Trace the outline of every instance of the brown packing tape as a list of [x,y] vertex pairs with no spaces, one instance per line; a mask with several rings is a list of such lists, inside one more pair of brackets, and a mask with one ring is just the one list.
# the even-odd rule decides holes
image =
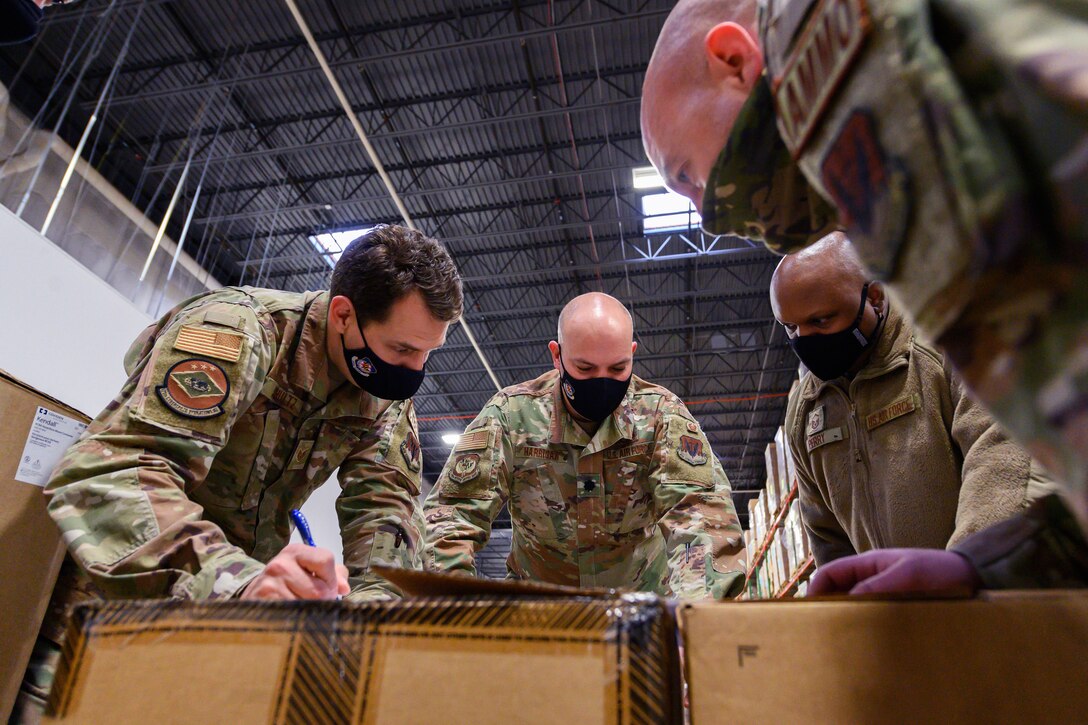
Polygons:
[[619,596],[623,592],[615,589],[593,588],[580,588],[527,580],[494,580],[477,578],[463,574],[438,573],[381,566],[375,566],[370,569],[383,577],[400,589],[406,596],[421,597],[446,596],[478,596],[482,595],[511,596],[593,597],[598,598]]
[[54,722],[168,722],[383,723],[468,722],[682,723],[674,617],[662,599],[643,594],[607,598],[479,596],[416,599],[364,604],[341,602],[248,603],[114,602],[80,606],[73,617],[47,714]]

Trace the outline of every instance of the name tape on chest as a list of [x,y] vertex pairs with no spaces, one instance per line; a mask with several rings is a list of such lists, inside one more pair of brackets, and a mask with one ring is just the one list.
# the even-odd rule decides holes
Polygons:
[[560,451],[537,447],[529,446],[517,446],[515,449],[515,456],[519,458],[534,458],[555,461],[562,461],[567,459],[566,453]]
[[917,409],[918,405],[915,395],[909,395],[895,401],[891,404],[872,413],[866,417],[866,428],[870,430],[883,425],[895,419],[913,412]]
[[628,458],[640,456],[646,454],[650,449],[651,443],[639,443],[612,450],[607,450],[604,455],[606,460],[611,460]]
[[220,331],[194,326],[186,325],[181,327],[174,343],[174,349],[215,358],[231,362],[237,362],[241,357],[244,341],[244,336],[237,333]]
[[844,436],[842,427],[837,427],[822,431],[813,435],[809,435],[806,440],[806,448],[808,452],[812,451],[827,444],[843,440]]
[[795,158],[799,157],[823,112],[861,49],[870,25],[868,10],[864,0],[823,0],[813,11],[784,67],[781,75],[773,84],[774,94],[783,140]]

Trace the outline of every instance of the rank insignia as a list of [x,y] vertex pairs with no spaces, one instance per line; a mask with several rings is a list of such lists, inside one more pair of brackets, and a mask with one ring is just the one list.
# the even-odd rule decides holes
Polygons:
[[819,432],[823,430],[825,426],[825,417],[824,413],[825,409],[823,405],[819,405],[809,413],[807,425],[807,434],[811,435]]
[[419,441],[416,435],[413,431],[409,431],[407,435],[401,444],[400,450],[406,464],[413,471],[419,471],[420,467],[420,457],[421,449]]
[[708,455],[704,452],[703,441],[699,438],[682,434],[679,439],[678,455],[683,460],[691,465],[696,466],[705,464],[708,459]]
[[376,371],[375,366],[369,358],[352,356],[352,365],[355,370],[365,377],[368,377]]
[[480,455],[472,453],[459,456],[455,461],[448,474],[449,478],[458,483],[465,483],[471,480],[477,476],[479,472]]
[[156,393],[164,405],[183,417],[198,419],[212,418],[223,413],[222,404],[228,396],[230,388],[229,380],[221,367],[215,363],[197,359],[187,359],[173,365],[167,372],[162,385],[156,387]]
[[314,440],[300,440],[297,444],[292,454],[286,470],[300,470],[304,468],[309,459],[310,454],[314,445]]

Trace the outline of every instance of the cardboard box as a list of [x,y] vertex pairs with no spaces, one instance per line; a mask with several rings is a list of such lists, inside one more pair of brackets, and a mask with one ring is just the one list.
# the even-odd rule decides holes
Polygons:
[[880,722],[1003,723],[1084,722],[1088,707],[1088,680],[1085,676],[1085,655],[1088,650],[1088,592],[1078,591],[996,592],[979,599],[910,601],[828,599],[694,604],[684,606],[680,613],[692,724],[785,722],[840,723]]
[[98,603],[76,608],[47,716],[59,722],[244,723],[326,722],[333,723],[683,723],[675,622],[663,599],[648,594],[584,593],[562,587],[534,586],[416,573],[424,592],[445,591],[449,596],[412,597],[396,602],[187,603],[160,601]]
[[6,722],[13,706],[57,577],[65,551],[59,530],[47,513],[42,489],[57,461],[90,421],[85,415],[42,393],[0,370],[0,614],[0,722]]
[[777,450],[775,443],[771,442],[767,446],[765,450],[765,456],[766,474],[769,486],[773,484],[778,490],[781,490],[781,477],[778,466]]

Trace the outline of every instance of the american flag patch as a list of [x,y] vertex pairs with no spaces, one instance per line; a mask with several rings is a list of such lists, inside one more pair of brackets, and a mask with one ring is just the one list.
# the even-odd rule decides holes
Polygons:
[[458,442],[454,448],[455,452],[478,450],[486,448],[490,445],[490,429],[486,428],[462,434]]
[[243,343],[243,336],[239,334],[219,331],[193,326],[182,326],[174,344],[174,349],[203,355],[232,362],[237,362],[241,355]]

